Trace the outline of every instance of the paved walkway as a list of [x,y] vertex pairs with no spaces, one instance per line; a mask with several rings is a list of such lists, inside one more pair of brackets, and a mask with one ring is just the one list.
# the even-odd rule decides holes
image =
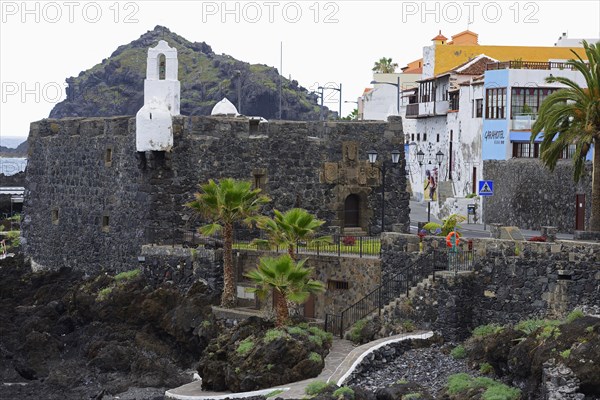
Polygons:
[[366,355],[387,344],[410,339],[426,339],[432,336],[433,332],[420,332],[396,335],[384,338],[356,347],[348,340],[334,338],[332,346],[329,353],[325,359],[325,366],[320,375],[314,378],[272,388],[257,391],[240,393],[222,392],[208,392],[202,391],[200,380],[165,392],[165,397],[170,399],[189,400],[201,400],[235,398],[242,398],[269,394],[276,390],[284,390],[276,396],[286,399],[299,399],[305,396],[304,388],[310,383],[316,381],[324,381],[331,382],[341,385],[349,376]]
[[[410,232],[416,234],[418,222],[425,222],[428,220],[427,211],[427,203],[420,203],[410,199]],[[462,235],[467,238],[487,238],[492,237],[488,226],[481,224],[469,224],[465,222],[460,224],[462,228],[460,230]],[[540,231],[520,229],[521,232],[525,238],[541,235]],[[563,240],[573,240],[573,234],[565,233],[558,233],[556,238]],[[430,220],[439,223],[442,222],[432,214],[430,216]]]

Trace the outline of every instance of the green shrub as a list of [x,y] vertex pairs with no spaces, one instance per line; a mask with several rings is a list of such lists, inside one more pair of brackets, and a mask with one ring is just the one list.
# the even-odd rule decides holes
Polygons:
[[266,332],[263,341],[266,344],[283,337],[287,334],[282,330],[275,328],[276,329],[271,329]]
[[311,352],[309,355],[309,360],[320,364],[323,360],[320,354],[319,354],[315,352]]
[[323,341],[320,336],[316,336],[313,335],[309,336],[309,340],[314,343],[318,346],[320,347],[323,345]]
[[401,379],[395,382],[397,384],[407,384],[408,382],[408,381],[404,379]]
[[354,399],[355,394],[353,390],[349,387],[345,386],[339,388],[333,392],[333,397],[338,398],[345,398]]
[[407,400],[418,399],[422,398],[422,394],[418,392],[412,392],[414,393],[409,393],[402,396],[401,399],[402,400]]
[[548,325],[544,326],[541,332],[537,335],[537,339],[539,340],[554,339],[558,338],[560,335],[560,330],[555,326],[551,325]]
[[291,326],[287,328],[287,332],[292,335],[301,335],[305,336],[309,335],[309,334],[306,329],[299,326]]
[[536,319],[527,319],[529,320],[520,321],[515,327],[515,329],[529,335],[533,333],[546,324],[546,320]]
[[253,342],[252,338],[249,337],[240,342],[236,351],[237,354],[242,356],[248,353],[254,346],[254,342]]
[[490,387],[484,392],[482,396],[482,400],[519,400],[521,397],[521,392],[519,389],[513,388],[503,384],[498,384]]
[[569,358],[569,357],[571,353],[571,349],[566,349],[568,350],[565,350],[561,352],[560,351],[560,355],[561,357],[566,359]]
[[462,359],[466,357],[467,356],[467,352],[464,346],[462,345],[458,345],[450,353],[453,358],[458,359]]
[[468,374],[464,373],[461,373],[452,375],[448,378],[448,394],[457,394],[461,392],[470,388],[471,387],[472,379]]
[[465,373],[451,375],[448,380],[448,394],[459,394],[470,389],[478,388],[482,388],[486,389],[481,398],[483,400],[516,400],[520,399],[521,393],[519,389],[512,388],[504,384],[489,378],[484,377],[474,378]]
[[126,281],[134,278],[140,275],[141,271],[140,269],[135,269],[128,271],[122,272],[114,276],[114,280],[118,282],[122,281]]
[[270,371],[274,368],[274,364],[267,364],[267,367],[266,367],[268,371]]
[[333,384],[322,381],[315,381],[308,384],[305,389],[305,393],[310,396],[314,396],[322,392],[327,388],[333,385]]
[[366,326],[367,322],[367,321],[363,319],[358,321],[351,327],[349,335],[351,341],[357,343],[361,341],[362,337],[362,331],[365,326]]
[[113,288],[112,286],[109,286],[99,291],[96,299],[99,301],[102,301],[106,299],[111,292],[112,292]]
[[416,328],[414,322],[410,320],[404,320],[402,323],[402,327],[405,332],[413,332]]
[[323,331],[323,330],[315,326],[311,326],[306,330],[313,335],[320,337],[323,343],[327,342],[331,343],[333,339],[333,335],[331,333]]
[[[542,335],[547,335],[552,332],[554,327],[556,327],[562,323],[557,320],[535,319],[520,321],[515,327],[518,330],[528,335],[532,334],[541,328],[543,328]],[[540,333],[537,337],[540,338]]]
[[479,368],[479,372],[485,375],[487,375],[495,371],[491,364],[487,363],[482,363]]
[[207,328],[211,326],[212,325],[211,321],[207,320],[203,320],[205,321],[202,321],[201,325],[203,328]]
[[501,332],[504,328],[501,326],[497,324],[489,324],[487,325],[482,325],[477,327],[473,330],[472,335],[474,337],[483,337]]
[[580,310],[579,309],[576,309],[571,312],[571,314],[570,312],[566,318],[566,322],[570,323],[580,318],[584,317],[584,313]]
[[585,331],[588,333],[592,333],[594,329],[594,326],[589,326],[585,328]]

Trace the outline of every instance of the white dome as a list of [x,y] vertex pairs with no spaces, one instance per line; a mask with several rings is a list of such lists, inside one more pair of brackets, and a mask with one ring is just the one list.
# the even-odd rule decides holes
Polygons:
[[211,115],[232,115],[236,116],[239,115],[237,108],[226,98],[224,98],[224,99],[217,103],[212,110]]

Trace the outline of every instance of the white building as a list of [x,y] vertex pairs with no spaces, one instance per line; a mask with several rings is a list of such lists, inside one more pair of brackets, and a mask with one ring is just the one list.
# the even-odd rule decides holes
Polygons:
[[367,120],[387,120],[387,117],[393,115],[399,115],[399,106],[401,99],[399,99],[399,93],[406,89],[418,87],[417,81],[422,77],[419,73],[396,73],[388,74],[374,73],[372,84],[374,85],[373,89],[366,91],[359,101],[360,107],[358,112],[362,112],[362,119]]

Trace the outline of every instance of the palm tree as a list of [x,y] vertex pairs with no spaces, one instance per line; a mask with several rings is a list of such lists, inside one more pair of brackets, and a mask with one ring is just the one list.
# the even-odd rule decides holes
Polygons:
[[245,276],[252,280],[258,287],[249,290],[256,293],[263,300],[270,291],[280,293],[276,298],[276,312],[277,318],[276,323],[278,327],[283,326],[289,317],[288,301],[300,304],[306,301],[310,294],[317,293],[324,291],[325,287],[323,283],[309,278],[313,270],[304,267],[306,259],[296,262],[291,258],[288,253],[276,258],[266,257],[261,258],[257,269],[249,272]]
[[594,149],[593,158],[592,201],[589,231],[600,231],[600,42],[596,44],[589,44],[583,40],[583,45],[588,61],[587,63],[576,53],[572,51],[578,59],[570,59],[567,64],[582,74],[586,82],[587,88],[583,88],[569,78],[551,76],[545,79],[549,83],[561,83],[567,87],[549,95],[540,106],[538,117],[532,128],[531,140],[533,144],[537,135],[542,132],[542,141],[540,147],[540,157],[543,163],[552,171],[555,167],[563,151],[571,145],[575,144],[575,151],[573,157],[575,182],[579,181],[584,171],[586,155],[593,144]]
[[392,62],[392,58],[387,58],[383,57],[378,61],[376,61],[372,70],[373,71],[377,73],[394,73],[396,69],[397,67],[398,69],[398,64]]
[[279,210],[274,210],[274,218],[262,218],[258,223],[258,227],[266,232],[269,238],[268,242],[274,245],[287,247],[289,256],[295,260],[296,256],[295,246],[302,241],[308,244],[315,243],[331,243],[331,237],[315,237],[318,228],[323,225],[325,221],[317,219],[306,210],[299,208],[294,208],[282,214]]
[[195,194],[195,200],[185,205],[196,211],[211,223],[200,228],[200,232],[207,235],[211,235],[218,231],[223,230],[224,261],[224,286],[221,302],[222,307],[233,308],[236,303],[236,294],[233,267],[232,251],[234,224],[239,222],[250,225],[258,219],[262,206],[271,200],[267,197],[260,194],[261,189],[252,189],[252,184],[247,181],[240,181],[229,178],[221,180],[218,185],[214,180],[200,186],[201,192]]

